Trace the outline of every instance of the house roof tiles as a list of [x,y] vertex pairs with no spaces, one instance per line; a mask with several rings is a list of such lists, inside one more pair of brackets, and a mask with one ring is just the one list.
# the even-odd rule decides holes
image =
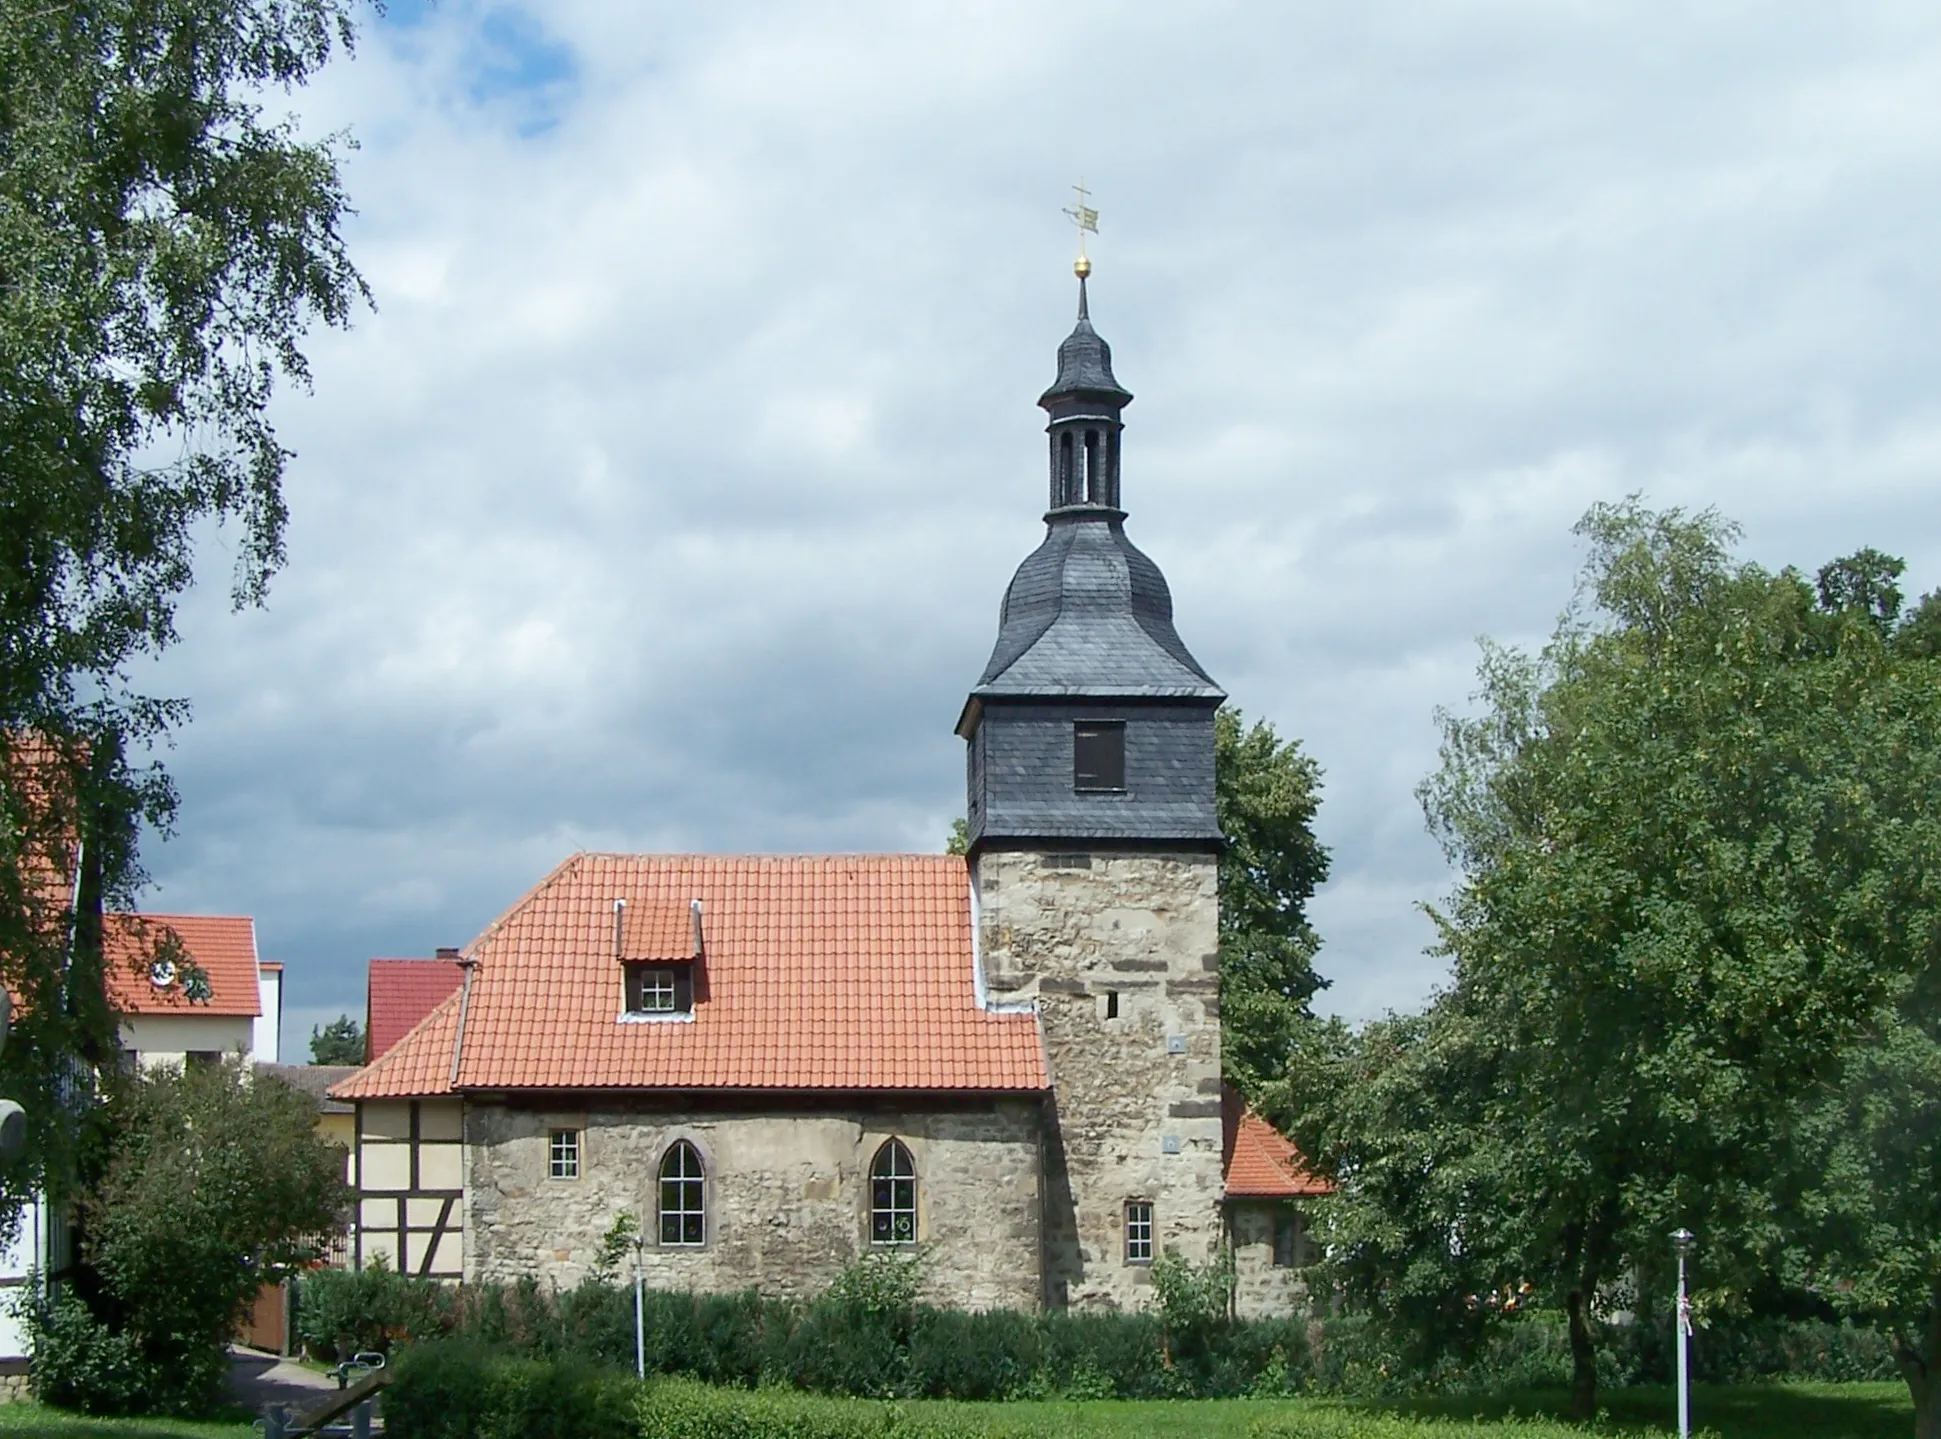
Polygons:
[[[976,998],[968,885],[963,859],[946,856],[651,856],[582,854],[570,859],[476,940],[465,953],[476,964],[457,1069],[458,1089],[714,1088],[1030,1092],[1048,1087],[1035,1015],[989,1013]],[[345,1099],[449,1093],[460,998],[441,1005],[379,1061],[333,1091]],[[690,904],[702,901],[703,956],[697,968],[693,1017],[663,1021],[621,1017],[623,968],[615,948],[692,953]],[[614,901],[626,901],[623,917],[617,946]]]
[[458,964],[448,959],[371,959],[367,968],[367,1058],[380,1058],[460,986],[462,971]]
[[[213,916],[108,914],[104,919],[104,957],[108,997],[116,1012],[133,1015],[187,1014],[240,1017],[261,1015],[259,968],[253,918],[241,916]],[[171,933],[209,980],[208,1001],[192,999],[176,979],[157,984],[150,973],[159,947]]]
[[1227,1106],[1228,1134],[1225,1185],[1228,1198],[1291,1198],[1331,1194],[1332,1186],[1308,1170],[1299,1149],[1257,1113],[1241,1106],[1230,1094]]

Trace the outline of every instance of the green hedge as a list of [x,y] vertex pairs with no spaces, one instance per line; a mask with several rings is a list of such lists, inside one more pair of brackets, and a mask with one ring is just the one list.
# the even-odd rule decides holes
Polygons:
[[1006,1421],[999,1415],[972,1417],[919,1412],[892,1402],[814,1397],[773,1389],[749,1391],[708,1387],[690,1380],[664,1379],[647,1386],[638,1397],[639,1439],[1050,1439],[1051,1431],[1039,1425]]
[[[1312,1393],[1375,1394],[1436,1390],[1468,1392],[1568,1384],[1571,1363],[1561,1315],[1526,1313],[1493,1335],[1480,1353],[1427,1373],[1408,1368],[1394,1339],[1361,1316],[1219,1324],[1170,1337],[1155,1314],[964,1312],[882,1302],[839,1292],[805,1304],[745,1293],[716,1296],[650,1290],[645,1297],[647,1370],[736,1387],[778,1386],[840,1396],[977,1400],[1066,1397],[1143,1399]],[[632,1370],[634,1338],[632,1289],[592,1282],[561,1292],[535,1284],[447,1286],[369,1270],[306,1275],[299,1292],[297,1330],[318,1356],[440,1338],[461,1339],[532,1358],[572,1356]],[[1706,1328],[1694,1343],[1698,1379],[1726,1383],[1772,1378],[1838,1381],[1897,1377],[1892,1353],[1875,1331],[1819,1322],[1764,1320]],[[1599,1334],[1599,1380],[1612,1388],[1670,1378],[1668,1329],[1637,1324]]]
[[632,1375],[574,1357],[536,1359],[498,1353],[476,1343],[423,1343],[404,1350],[391,1367],[391,1379],[382,1399],[387,1434],[399,1439],[632,1439],[637,1432],[636,1406],[641,1386]]

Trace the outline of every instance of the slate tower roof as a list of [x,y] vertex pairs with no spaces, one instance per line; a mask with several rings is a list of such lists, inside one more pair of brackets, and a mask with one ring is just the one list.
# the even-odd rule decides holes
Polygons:
[[[1081,274],[1077,324],[1059,348],[1057,377],[1038,402],[1049,416],[1049,501],[1044,542],[1020,565],[1004,597],[995,647],[958,720],[958,731],[971,745],[970,833],[973,842],[1073,839],[1218,842],[1211,777],[1211,715],[1225,695],[1187,648],[1174,626],[1170,591],[1160,570],[1126,535],[1121,495],[1122,412],[1133,397],[1115,378],[1110,347],[1091,325],[1086,280]],[[1060,738],[1084,721],[1125,726],[1122,784],[1080,790],[1060,753],[1077,739]],[[1144,705],[1138,724],[1126,707]]]

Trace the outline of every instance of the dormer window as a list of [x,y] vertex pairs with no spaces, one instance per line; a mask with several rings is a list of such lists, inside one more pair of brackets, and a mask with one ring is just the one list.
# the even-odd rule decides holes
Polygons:
[[1125,723],[1121,721],[1076,722],[1074,726],[1074,790],[1081,792],[1122,792],[1125,788]]
[[628,1014],[651,1015],[670,1015],[690,1013],[693,1007],[693,976],[691,963],[637,962],[625,962],[625,1009]]

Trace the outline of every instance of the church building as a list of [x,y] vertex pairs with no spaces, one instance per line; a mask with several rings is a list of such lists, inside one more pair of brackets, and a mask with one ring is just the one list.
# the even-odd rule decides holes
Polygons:
[[1040,404],[1050,417],[1046,537],[1011,579],[994,648],[957,721],[967,752],[967,855],[574,855],[457,954],[458,985],[396,1043],[332,1092],[357,1106],[355,1259],[433,1276],[573,1282],[589,1271],[617,1214],[642,1223],[648,1283],[668,1288],[812,1294],[869,1251],[922,1251],[927,1299],[964,1308],[1145,1307],[1152,1259],[1170,1249],[1198,1263],[1234,1246],[1242,1312],[1270,1312],[1294,1301],[1301,1196],[1320,1192],[1291,1148],[1222,1092],[1213,716],[1225,696],[1176,633],[1166,580],[1126,535],[1121,483],[1123,389],[1090,318],[1081,268],[1078,317]]

